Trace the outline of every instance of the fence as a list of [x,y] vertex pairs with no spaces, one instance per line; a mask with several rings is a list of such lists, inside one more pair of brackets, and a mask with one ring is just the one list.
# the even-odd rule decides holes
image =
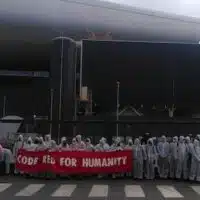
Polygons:
[[[62,129],[60,136],[65,136],[69,138],[69,141],[74,136],[79,133],[83,135],[83,137],[90,137],[93,142],[98,142],[101,137],[106,137],[110,142],[116,135],[116,127],[118,123],[119,135],[120,136],[125,139],[128,137],[137,137],[142,135],[146,132],[150,132],[154,136],[158,136],[162,134],[165,134],[169,136],[178,135],[185,135],[192,134],[194,135],[199,134],[200,126],[200,120],[139,120],[89,120],[67,121],[61,121],[39,120],[28,120],[0,120],[2,124],[3,123],[22,123],[19,132],[26,132],[27,130],[26,128],[28,124],[30,126],[29,131],[37,133],[42,135],[49,133],[50,124],[60,124]],[[57,140],[59,140],[58,135],[52,133],[52,137]]]

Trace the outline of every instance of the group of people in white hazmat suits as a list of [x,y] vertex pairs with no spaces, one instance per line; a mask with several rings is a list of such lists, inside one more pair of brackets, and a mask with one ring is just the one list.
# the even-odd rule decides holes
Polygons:
[[[65,151],[101,151],[99,152],[118,151],[129,150],[133,151],[133,169],[131,173],[123,174],[113,174],[113,178],[116,178],[118,176],[131,176],[135,179],[154,179],[157,177],[164,179],[170,178],[173,179],[181,179],[195,181],[200,181],[200,134],[193,138],[181,136],[179,137],[175,136],[172,138],[166,138],[166,136],[156,137],[151,137],[145,142],[143,142],[142,137],[136,138],[135,139],[129,138],[125,144],[119,137],[116,137],[111,145],[108,144],[106,138],[102,137],[97,145],[93,145],[90,138],[82,139],[81,135],[78,135],[72,139],[71,143],[68,142],[66,137],[61,138],[60,144],[56,144],[55,140],[52,140],[50,135],[45,135],[44,140],[43,137],[37,137],[33,140],[30,136],[27,140],[24,140],[23,136],[19,135],[18,139],[15,143],[13,149],[13,155],[10,155],[9,151],[5,150],[0,146],[0,156],[4,150],[4,154],[8,155],[2,159],[6,158],[7,165],[13,156],[15,161],[19,149],[23,148],[29,151],[39,151],[48,149],[52,151],[56,150]],[[7,173],[9,173],[9,169],[7,166]],[[15,173],[19,173],[16,169]]]

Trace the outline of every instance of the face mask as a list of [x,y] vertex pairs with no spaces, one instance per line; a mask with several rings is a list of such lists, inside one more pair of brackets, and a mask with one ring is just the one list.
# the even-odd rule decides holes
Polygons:
[[40,142],[37,140],[35,140],[34,143],[37,144]]
[[141,142],[139,140],[135,140],[134,143],[136,145],[137,145]]
[[63,146],[66,146],[67,144],[67,142],[65,141],[63,141]]
[[31,144],[31,141],[28,141],[28,144]]
[[131,146],[132,146],[132,142],[129,142],[128,145]]

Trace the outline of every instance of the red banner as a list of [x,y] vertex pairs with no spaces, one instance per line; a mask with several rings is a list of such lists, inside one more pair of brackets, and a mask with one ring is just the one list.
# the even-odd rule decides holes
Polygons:
[[88,174],[97,173],[107,173],[124,172],[128,172],[132,171],[132,164],[133,160],[132,155],[132,151],[107,152],[58,152],[60,151],[53,152],[43,151],[39,152],[35,152],[20,150],[18,153],[16,163],[16,168],[21,171],[28,173],[51,172],[59,174],[62,173],[71,174],[90,173]]

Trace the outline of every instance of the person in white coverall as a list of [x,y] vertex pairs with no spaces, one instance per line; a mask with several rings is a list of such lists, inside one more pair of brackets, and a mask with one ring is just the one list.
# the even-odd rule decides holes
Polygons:
[[134,140],[133,151],[133,175],[135,179],[142,179],[143,177],[143,165],[145,159],[146,161],[147,155],[146,157],[146,153],[143,147],[140,142],[139,138],[137,138]]
[[72,142],[70,145],[70,151],[77,151],[78,149],[77,141],[75,137],[74,139],[73,137]]
[[199,182],[200,182],[200,148],[199,141],[196,139],[195,139],[193,144],[192,153],[191,166],[189,179],[192,181],[195,180]]
[[51,140],[50,147],[50,151],[55,151],[59,150],[59,147],[57,145],[55,140]]
[[67,138],[66,137],[62,137],[61,139],[61,143],[60,143],[59,147],[61,151],[69,151],[69,145],[67,143]]
[[190,138],[188,135],[185,139],[186,151],[186,153],[184,161],[183,172],[183,176],[184,180],[187,180],[189,178],[189,174],[191,166],[192,156],[193,143],[191,143]]
[[[46,148],[47,148],[49,153],[52,152],[59,150],[59,149],[57,145],[55,140],[49,140],[48,143],[45,143]],[[56,174],[50,171],[46,171],[46,173],[44,173],[38,174],[46,178],[47,179],[54,179],[56,178]]]
[[27,142],[25,142],[23,148],[28,151],[34,151],[36,147],[36,146],[33,142],[31,137],[28,137]]
[[77,142],[77,146],[78,150],[84,150],[85,148],[85,144],[83,140],[82,142],[82,136],[81,135],[77,135],[76,138]]
[[47,148],[50,148],[51,144],[51,136],[52,135],[48,134],[44,136],[46,137],[45,138],[44,143]]
[[10,174],[10,170],[11,164],[14,164],[14,158],[12,153],[10,149],[8,149],[4,148],[5,163],[5,172],[6,174]]
[[200,144],[200,134],[198,134],[197,133],[196,138],[199,142]]
[[[23,149],[27,151],[35,151],[36,147],[36,146],[33,142],[31,137],[28,137],[27,141],[24,142]],[[28,173],[25,173],[25,174],[27,177],[37,175],[37,173],[30,173],[32,174]]]
[[[95,151],[100,152],[104,152],[109,151],[109,146],[106,141],[106,138],[102,137],[99,142],[100,143],[95,146]],[[101,178],[105,176],[106,175],[100,174],[99,173],[98,178]]]
[[[73,144],[69,145],[68,146],[67,139],[66,137],[62,137],[61,140],[61,142],[58,148],[59,148],[60,151],[69,151],[78,149],[76,147],[76,140],[77,139],[73,138],[72,143]],[[69,178],[69,177],[68,173],[63,173],[59,175],[60,177],[65,178]]]
[[48,149],[48,148],[45,144],[43,137],[39,137],[39,142],[37,146],[36,151],[42,151]]
[[173,136],[173,140],[170,144],[169,151],[169,163],[170,175],[169,173],[170,178],[175,178],[175,176],[177,165],[177,156],[178,142],[178,138],[176,135],[174,138]]
[[95,151],[102,152],[109,151],[110,147],[109,149],[109,146],[106,141],[106,138],[102,137],[99,142],[95,147]]
[[[123,143],[121,142],[121,138],[117,137],[118,138],[115,138],[114,142],[111,146],[109,150],[110,151],[121,151],[125,148],[123,148]],[[113,173],[112,176],[113,180],[114,179],[117,177],[123,176],[125,174],[119,173]]]
[[130,137],[130,139],[128,139],[127,144],[124,149],[125,150],[132,150],[133,148],[133,141]]
[[116,137],[113,142],[113,143],[110,147],[110,151],[116,151],[120,146],[121,139],[118,137]]
[[36,149],[38,145],[39,143],[39,139],[40,141],[39,137],[36,136],[34,140],[34,144]]
[[153,144],[153,140],[151,137],[149,140],[148,138],[147,145],[145,146],[147,158],[146,163],[146,178],[151,180],[155,178],[155,167],[157,163],[157,159],[158,155],[156,148],[157,147]]
[[[14,162],[16,162],[16,160],[18,152],[19,149],[23,148],[24,142],[23,135],[19,135],[16,142],[14,144],[13,148],[13,152]],[[15,168],[15,169],[14,173],[17,174],[20,172]]]
[[94,147],[91,142],[90,138],[86,138],[86,140],[85,145],[86,143],[85,148],[86,151],[92,151],[90,152],[94,151]]
[[4,170],[3,175],[4,173],[8,175],[9,173],[10,175],[10,165],[14,163],[14,158],[12,152],[11,153],[10,149],[3,148],[0,144],[0,162],[4,162],[5,164],[5,172]]
[[[127,144],[124,148],[124,150],[129,150],[133,151],[133,141],[130,137],[127,142]],[[126,172],[126,176],[131,177],[132,176],[132,172],[128,172],[127,174]]]
[[176,178],[179,179],[181,178],[183,174],[184,160],[186,156],[186,145],[184,139],[184,137],[182,136],[180,136],[179,139],[177,151],[177,165],[176,174]]
[[165,136],[162,136],[161,139],[162,140],[158,143],[157,148],[159,159],[158,157],[159,172],[160,178],[162,178],[166,179],[168,177],[169,169],[169,142],[168,144],[167,140]]
[[15,160],[19,149],[23,148],[24,142],[23,136],[21,135],[19,135],[16,142],[14,143],[13,150],[13,154]]

